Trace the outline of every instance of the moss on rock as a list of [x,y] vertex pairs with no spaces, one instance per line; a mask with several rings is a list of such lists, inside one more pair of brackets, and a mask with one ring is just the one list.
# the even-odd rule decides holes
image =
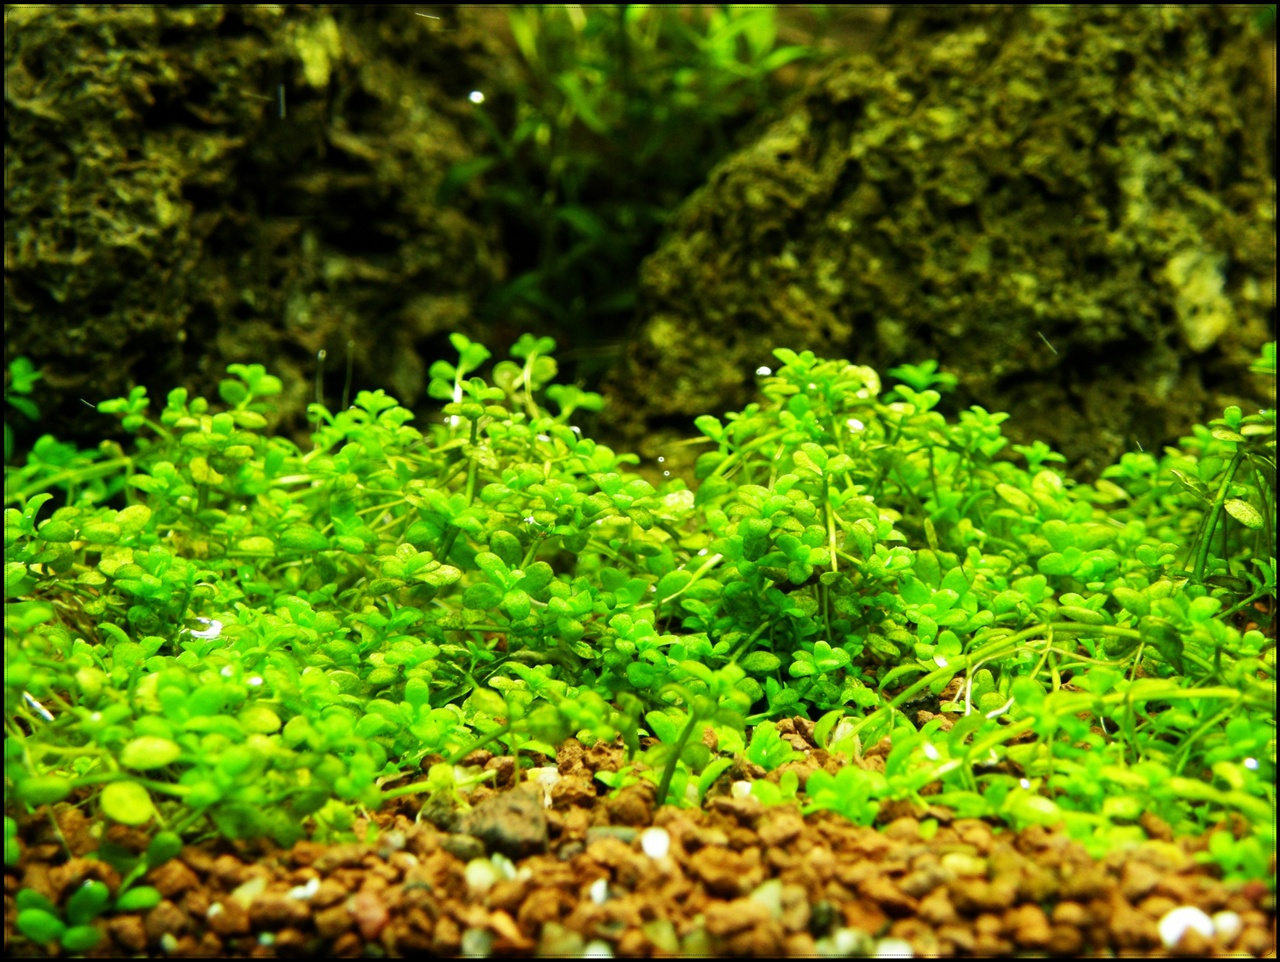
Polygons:
[[281,416],[297,428],[314,389],[316,351],[327,346],[340,380],[343,345],[353,339],[356,375],[411,399],[423,393],[426,363],[417,354],[422,340],[457,328],[506,269],[495,230],[436,200],[449,168],[475,156],[460,123],[469,90],[500,65],[500,45],[464,10],[443,10],[431,20],[402,7],[168,6],[10,6],[5,10],[6,150],[6,359],[25,353],[43,372],[40,429],[71,440],[101,435],[82,403],[122,395],[139,382],[158,392],[177,382],[211,395],[228,362],[266,360],[285,382]]
[[1223,8],[1039,7],[993,10],[910,8],[895,17],[874,57],[853,57],[829,68],[754,145],[723,162],[677,215],[669,241],[643,265],[640,324],[628,360],[612,381],[614,427],[656,454],[663,429],[705,410],[741,407],[754,392],[754,371],[778,344],[877,366],[936,357],[965,385],[959,401],[1014,412],[1009,434],[1049,440],[1086,476],[1137,444],[1155,446],[1247,392],[1244,370],[1274,324],[1275,250],[1272,95],[1263,76],[1261,43],[1245,12]]

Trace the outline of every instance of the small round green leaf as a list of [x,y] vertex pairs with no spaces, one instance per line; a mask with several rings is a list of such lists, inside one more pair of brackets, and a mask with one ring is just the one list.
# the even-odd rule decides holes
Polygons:
[[233,405],[239,404],[249,396],[249,392],[245,385],[237,381],[228,379],[220,381],[218,390],[220,398],[228,404]]
[[263,536],[250,536],[237,541],[237,548],[244,552],[274,556],[275,552],[275,543],[270,539]]
[[104,813],[113,820],[128,825],[142,825],[154,815],[154,807],[148,791],[142,785],[132,782],[114,782],[106,786],[101,797],[101,806]]
[[[140,886],[124,892],[116,901],[114,909],[119,912],[147,911],[157,906],[162,899],[161,893],[152,886]],[[147,864],[151,864],[149,856]]]
[[518,589],[513,589],[505,593],[502,599],[502,606],[513,620],[519,620],[528,616],[531,610],[531,600],[526,592]]
[[1151,607],[1149,601],[1143,593],[1124,586],[1118,586],[1112,591],[1113,595],[1126,611],[1139,617],[1147,616]]
[[19,784],[18,795],[25,802],[32,805],[47,804],[63,800],[70,794],[73,784],[71,780],[61,776],[45,775],[25,779]]
[[1068,619],[1080,623],[1092,625],[1106,625],[1109,620],[1105,613],[1096,611],[1081,606],[1063,605],[1058,608],[1059,613]]
[[125,745],[120,754],[120,763],[125,767],[137,770],[147,770],[164,767],[176,761],[181,756],[181,748],[174,742],[168,739],[152,736],[143,736],[132,740]]
[[146,861],[149,868],[154,868],[165,863],[180,854],[183,846],[181,838],[175,831],[161,831],[155,835],[149,844],[146,853]]
[[21,593],[21,587],[27,576],[28,570],[26,564],[19,562],[6,562],[4,568],[5,598]]
[[83,953],[95,948],[101,941],[102,935],[96,928],[90,925],[79,925],[66,930],[61,939],[61,944],[64,950],[70,953]]
[[220,800],[223,794],[216,784],[208,780],[197,782],[192,785],[186,797],[186,804],[191,808],[197,810],[207,808]]
[[745,656],[739,663],[746,672],[761,673],[775,671],[781,664],[781,659],[773,653],[764,651],[754,651]]
[[287,528],[280,534],[279,542],[282,547],[295,550],[315,551],[329,549],[329,542],[318,530],[309,525],[294,525]]
[[498,586],[487,583],[471,585],[464,593],[462,600],[464,607],[482,610],[489,610],[498,606],[503,598],[503,592]]
[[272,709],[261,705],[253,705],[240,712],[239,721],[247,732],[259,734],[273,734],[281,728],[281,719]]
[[49,912],[41,909],[27,909],[18,912],[16,919],[17,928],[28,938],[40,945],[48,945],[60,939],[66,929],[65,923]]
[[110,900],[110,891],[103,882],[95,880],[86,880],[71,896],[66,905],[66,920],[73,926],[85,925],[101,914]]
[[85,541],[96,544],[114,544],[121,538],[122,530],[120,526],[112,522],[91,522],[84,525],[81,530],[81,536]]
[[1262,515],[1248,502],[1238,499],[1232,499],[1225,502],[1225,510],[1235,519],[1247,527],[1254,530],[1262,528],[1264,523]]
[[69,522],[58,520],[49,520],[40,526],[38,530],[38,537],[46,542],[65,543],[74,540],[76,531],[74,527]]
[[428,682],[419,677],[412,677],[405,683],[404,700],[416,709],[429,702],[430,694],[430,688]]
[[19,912],[27,910],[40,910],[52,914],[56,914],[56,908],[50,899],[33,889],[23,888],[18,891],[15,897],[15,906]]
[[490,551],[496,555],[509,567],[515,567],[519,564],[523,551],[520,542],[516,536],[507,530],[497,529],[490,537]]
[[267,426],[268,422],[264,416],[256,412],[243,410],[229,412],[237,426],[244,429],[254,431],[259,430]]
[[151,509],[145,505],[135,504],[120,510],[116,515],[116,523],[121,526],[122,530],[127,533],[136,533],[142,530],[149,523],[152,513]]

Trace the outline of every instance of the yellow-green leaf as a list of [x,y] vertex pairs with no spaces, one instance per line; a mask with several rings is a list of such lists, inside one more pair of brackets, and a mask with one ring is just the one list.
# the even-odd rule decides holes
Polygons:
[[120,763],[125,767],[137,770],[146,770],[164,767],[176,761],[181,754],[181,748],[174,742],[168,739],[155,736],[141,736],[126,743],[120,754]]
[[113,782],[104,789],[101,798],[102,811],[112,820],[128,825],[141,825],[151,819],[155,813],[151,798],[146,788],[134,782]]

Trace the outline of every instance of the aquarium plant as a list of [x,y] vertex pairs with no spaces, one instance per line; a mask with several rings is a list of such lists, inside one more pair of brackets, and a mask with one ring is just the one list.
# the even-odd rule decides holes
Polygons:
[[735,147],[734,135],[762,112],[780,103],[786,88],[776,80],[779,69],[800,60],[819,60],[816,48],[779,42],[774,5],[687,7],[652,5],[520,5],[506,11],[518,65],[513,83],[476,93],[473,117],[486,136],[483,152],[454,166],[440,185],[439,200],[467,205],[467,185],[475,180],[484,222],[501,224],[512,267],[510,279],[496,288],[484,309],[490,317],[573,335],[575,342],[599,340],[601,329],[622,333],[635,302],[635,280],[640,259],[651,251],[672,210],[704,179],[711,166]]
[[[652,484],[635,474],[636,458],[588,438],[575,422],[602,398],[558,380],[553,340],[525,335],[494,365],[485,346],[453,334],[457,357],[429,369],[440,416],[421,426],[383,390],[361,391],[345,411],[312,405],[317,428],[306,447],[269,433],[266,414],[281,384],[258,363],[232,364],[215,401],[174,388],[156,408],[144,390],[98,405],[136,438],[112,457],[41,463],[47,444],[5,471],[5,862],[19,858],[16,823],[40,807],[62,802],[152,834],[155,851],[121,869],[137,873],[191,838],[340,838],[391,798],[416,795],[427,806],[461,806],[481,773],[462,764],[478,746],[515,753],[521,765],[541,765],[567,737],[626,744],[633,762],[601,790],[648,779],[662,803],[690,806],[729,787],[734,762],[766,771],[744,788],[761,799],[875,824],[887,802],[941,806],[1015,826],[1060,824],[1097,854],[1142,836],[1156,818],[1179,834],[1216,832],[1205,855],[1232,877],[1275,878],[1275,410],[1228,410],[1164,453],[1130,452],[1093,484],[1072,482],[1047,446],[1006,447],[1002,415],[975,406],[948,420],[936,408],[953,381],[930,364],[901,367],[888,387],[871,368],[779,348],[756,401],[737,412],[699,417],[695,477]],[[844,765],[799,780],[773,722],[798,715],[814,721],[814,739]],[[66,943],[105,902],[97,892],[65,910],[23,902],[29,926]],[[1273,344],[1257,364],[1274,377]]]

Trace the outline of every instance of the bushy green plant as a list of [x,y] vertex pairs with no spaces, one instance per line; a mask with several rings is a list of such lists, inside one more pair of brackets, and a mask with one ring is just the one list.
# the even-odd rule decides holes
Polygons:
[[49,899],[32,889],[20,889],[15,896],[17,930],[41,946],[59,945],[65,952],[80,953],[96,948],[103,934],[91,923],[106,912],[139,912],[154,908],[161,900],[161,893],[150,885],[121,890],[114,899],[107,885],[97,880],[86,880],[68,899],[64,911],[60,912]]
[[[456,334],[457,361],[432,365],[429,393],[444,402],[439,419],[417,430],[406,410],[381,391],[361,391],[348,411],[311,408],[317,428],[309,451],[265,432],[267,406],[280,384],[259,365],[231,365],[217,406],[176,388],[154,416],[144,391],[102,405],[139,438],[97,481],[123,484],[125,507],[103,507],[89,486],[66,486],[60,507],[25,476],[5,513],[6,805],[36,806],[70,798],[115,821],[185,836],[212,829],[230,838],[348,833],[357,814],[409,793],[450,805],[474,775],[456,767],[475,747],[501,745],[524,759],[549,756],[566,737],[623,742],[643,768],[602,779],[616,789],[639,777],[656,781],[660,800],[694,805],[720,782],[736,752],[770,770],[790,758],[769,719],[807,715],[821,745],[850,763],[840,774],[753,785],[757,797],[838,811],[869,825],[887,800],[922,800],[1014,824],[1063,824],[1098,850],[1136,835],[1138,814],[1157,814],[1180,832],[1200,832],[1242,815],[1254,834],[1209,850],[1228,873],[1254,873],[1275,837],[1274,643],[1267,640],[1274,597],[1274,412],[1228,412],[1162,457],[1130,456],[1095,484],[1076,484],[1051,467],[1053,451],[1032,446],[1007,461],[1000,415],[975,406],[949,422],[935,408],[952,383],[927,364],[896,372],[903,382],[885,392],[873,370],[780,348],[759,400],[738,413],[701,417],[695,490],[676,478],[657,488],[627,470],[637,460],[584,437],[573,416],[600,407],[599,396],[557,383],[553,340],[526,336],[482,378],[489,351]],[[891,744],[881,773],[859,764],[864,745]]]
[[[72,500],[103,502],[120,494],[123,489],[124,477],[120,469],[125,463],[118,445],[105,440],[96,451],[84,451],[46,434],[42,435],[27,449],[18,450],[15,433],[5,417],[5,506],[24,501],[29,496],[52,488],[63,492]],[[27,358],[19,356],[10,363],[6,378],[5,403],[19,414],[23,421],[38,422],[39,408],[32,398],[35,386],[43,376]]]

